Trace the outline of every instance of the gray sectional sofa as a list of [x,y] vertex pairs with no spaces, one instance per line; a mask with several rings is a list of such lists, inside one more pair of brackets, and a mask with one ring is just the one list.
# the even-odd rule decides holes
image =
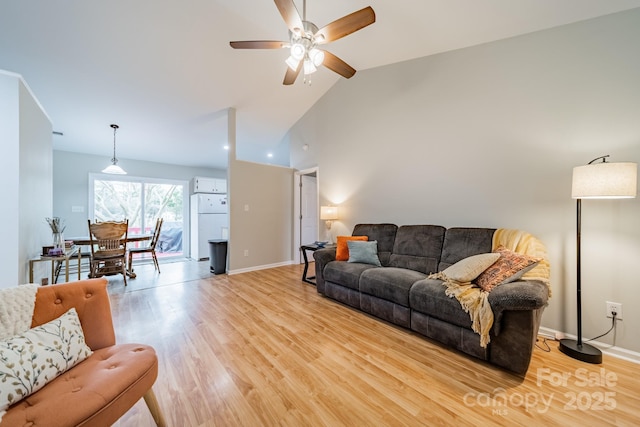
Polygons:
[[480,336],[472,330],[470,318],[456,299],[446,296],[442,280],[427,278],[429,274],[439,272],[467,257],[492,251],[494,228],[447,228],[431,225],[358,224],[354,228],[352,236],[368,236],[369,241],[376,240],[381,267],[360,263],[335,260],[336,248],[326,248],[314,252],[317,291],[323,295],[397,325],[411,330],[475,357],[522,375],[528,370],[542,314],[549,297],[549,288],[540,280],[520,280],[498,286],[491,291],[488,298],[494,316],[489,345],[484,348],[480,346]]

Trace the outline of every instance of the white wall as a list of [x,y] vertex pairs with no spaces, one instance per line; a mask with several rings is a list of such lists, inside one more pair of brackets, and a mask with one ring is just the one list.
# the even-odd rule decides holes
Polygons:
[[[0,73],[0,117],[2,121],[0,128],[0,139],[2,143],[4,166],[1,173],[5,182],[0,187],[1,200],[6,201],[7,208],[0,210],[0,224],[18,224],[19,213],[17,206],[19,198],[19,113],[18,105],[19,93],[16,77]],[[0,245],[0,269],[3,273],[3,278],[0,282],[0,287],[9,287],[17,285],[19,273],[18,265],[19,254],[15,250],[15,246],[19,240],[19,234],[17,226],[6,227],[2,232],[3,240],[9,244]]]
[[[322,203],[339,204],[342,219],[334,224],[336,234],[349,234],[354,224],[364,222],[517,228],[527,230],[542,239],[548,247],[552,268],[553,296],[543,318],[543,326],[575,334],[575,201],[570,198],[572,168],[609,153],[612,161],[640,161],[640,57],[637,45],[640,38],[640,9],[514,38],[359,72],[353,79],[340,81],[293,127],[288,136],[291,147],[291,165],[299,170],[319,165]],[[583,202],[583,333],[588,338],[606,331],[611,321],[605,318],[605,301],[623,302],[624,321],[619,324],[616,345],[640,352],[640,290],[636,265],[640,256],[640,199]]]
[[[42,247],[51,240],[51,232],[44,218],[52,216],[52,157],[51,152],[52,136],[52,126],[50,120],[33,94],[19,75],[0,71],[0,117],[2,121],[0,128],[0,137],[3,149],[3,166],[1,174],[4,177],[1,198],[4,205],[0,212],[0,223],[5,224],[2,234],[3,243],[0,252],[0,269],[3,273],[3,279],[0,283],[0,287],[10,287],[28,281],[28,260],[39,256]],[[36,265],[36,277],[43,275],[46,267],[41,263]]]

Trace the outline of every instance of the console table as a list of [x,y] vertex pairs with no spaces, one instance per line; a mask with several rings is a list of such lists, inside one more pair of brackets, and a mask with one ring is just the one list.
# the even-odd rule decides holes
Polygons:
[[81,278],[80,268],[81,264],[81,254],[78,247],[74,245],[69,248],[65,249],[65,253],[63,255],[55,256],[47,256],[43,255],[39,258],[29,260],[29,282],[33,284],[33,267],[36,262],[51,261],[51,284],[56,283],[62,261],[65,263],[65,282],[69,281],[69,259],[76,256],[78,265],[78,280],[82,279]]

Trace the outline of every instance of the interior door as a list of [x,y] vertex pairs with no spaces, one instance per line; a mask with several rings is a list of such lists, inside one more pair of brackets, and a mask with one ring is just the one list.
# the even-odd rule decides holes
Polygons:
[[312,243],[318,239],[318,217],[317,194],[317,180],[315,176],[305,175],[301,175],[301,185],[300,189],[301,199],[301,216],[300,220],[301,232],[301,238],[300,245]]

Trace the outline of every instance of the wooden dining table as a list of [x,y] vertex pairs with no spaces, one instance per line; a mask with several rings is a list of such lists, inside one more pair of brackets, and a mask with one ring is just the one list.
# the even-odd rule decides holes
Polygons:
[[[142,234],[140,235],[127,235],[127,243],[133,242],[137,242],[151,240],[154,234]],[[89,246],[91,243],[89,236],[84,236],[80,237],[72,237],[64,239],[66,240],[74,241],[72,242],[77,246]]]
[[[91,246],[91,240],[89,236],[81,236],[79,237],[70,237],[64,240],[71,240],[75,246]],[[127,244],[134,242],[138,242],[151,240],[154,234],[140,234],[138,235],[127,235]],[[133,270],[132,266],[128,265],[126,266],[127,276],[133,278],[137,277]]]

